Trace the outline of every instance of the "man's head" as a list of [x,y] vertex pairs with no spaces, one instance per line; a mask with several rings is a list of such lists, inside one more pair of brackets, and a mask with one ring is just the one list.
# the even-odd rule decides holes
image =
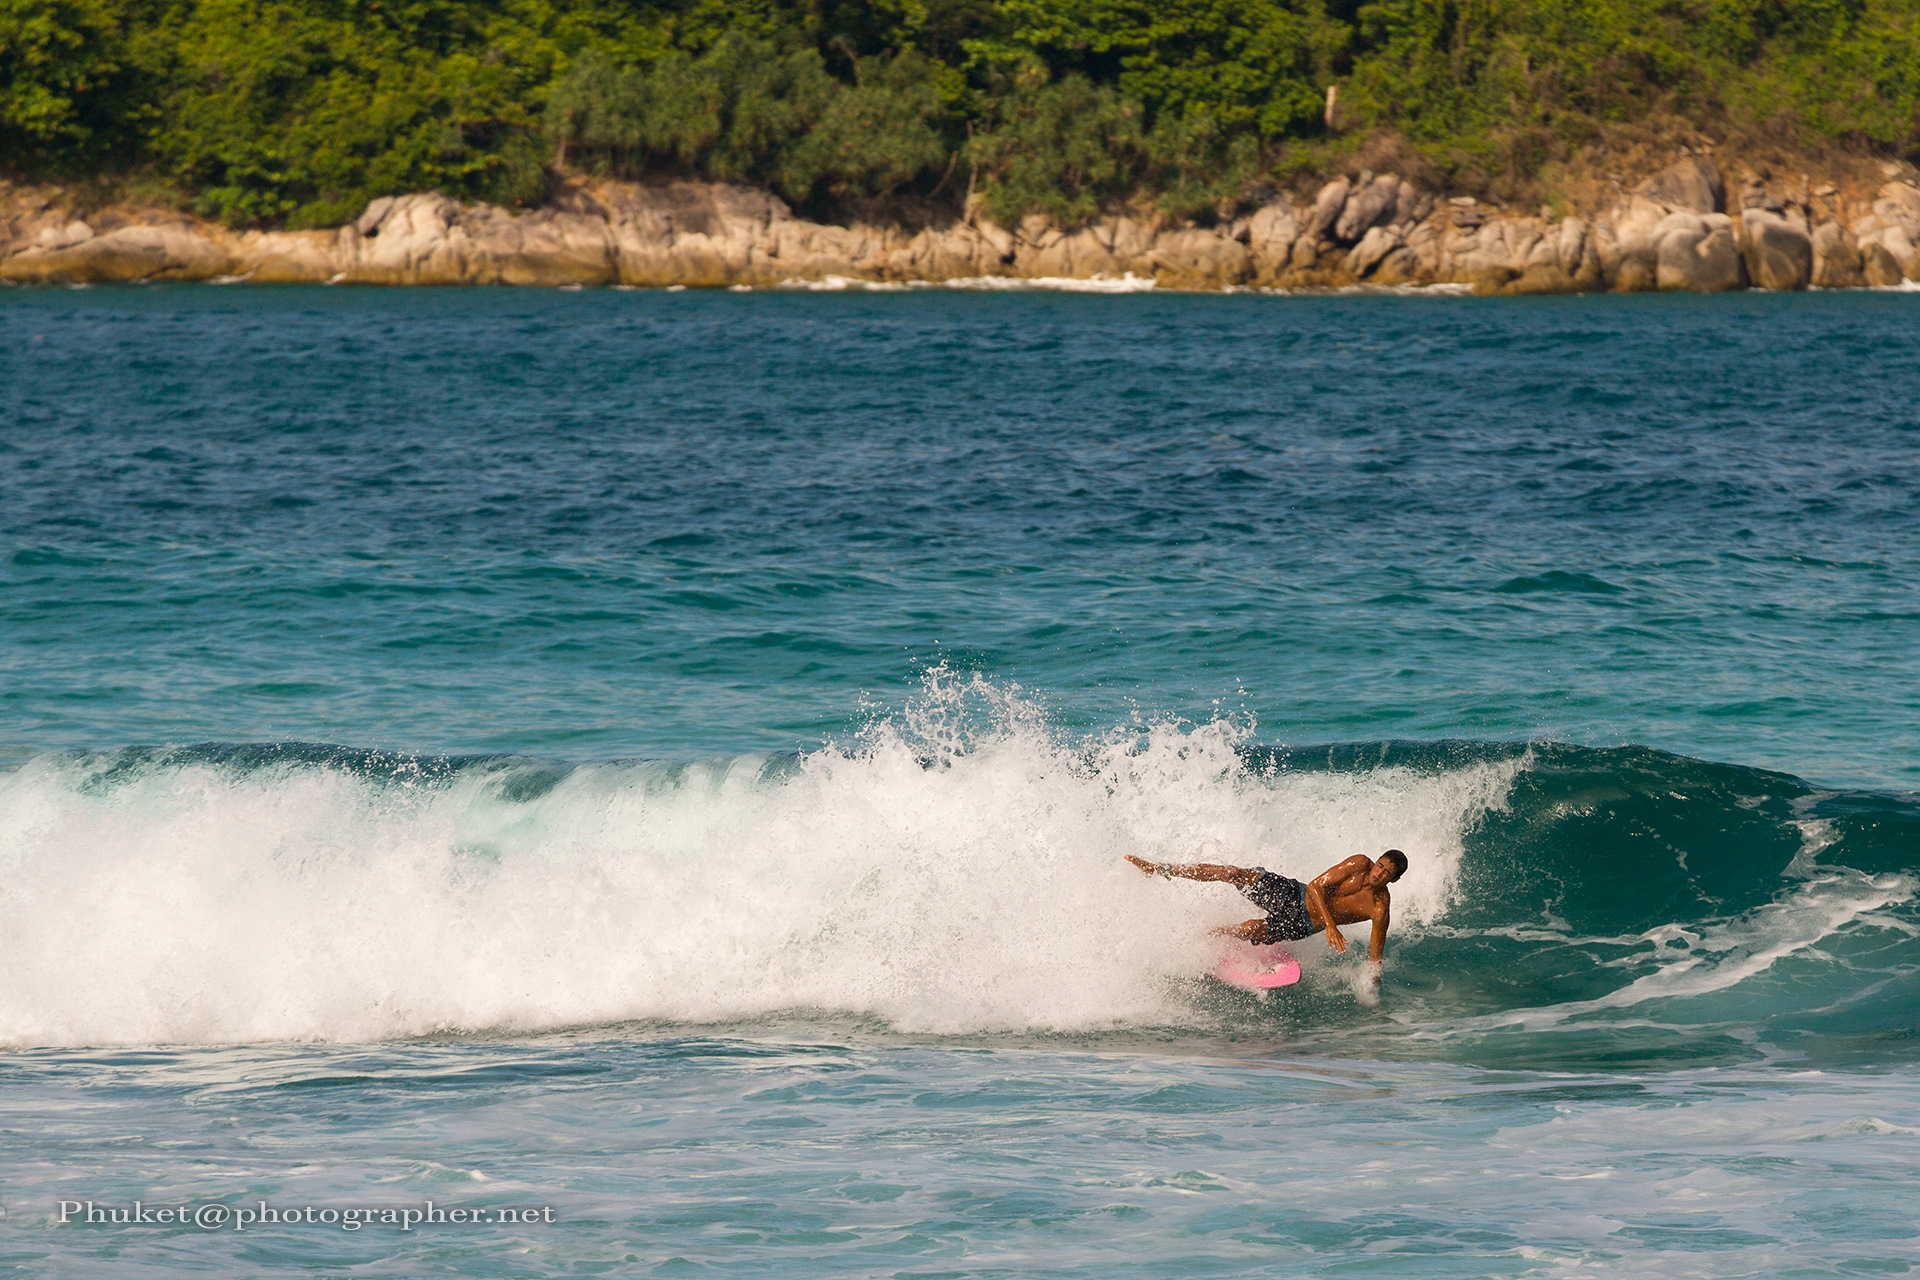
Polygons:
[[1370,880],[1376,885],[1389,884],[1399,879],[1407,870],[1408,860],[1405,854],[1396,849],[1389,849],[1375,860]]

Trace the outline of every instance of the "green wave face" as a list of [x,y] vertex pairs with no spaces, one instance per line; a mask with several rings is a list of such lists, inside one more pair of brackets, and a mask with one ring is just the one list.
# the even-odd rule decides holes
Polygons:
[[[1541,744],[1529,749],[1503,806],[1482,812],[1465,835],[1457,892],[1440,921],[1407,930],[1393,951],[1392,994],[1366,1038],[1400,1037],[1411,1051],[1499,1064],[1615,1066],[1785,1054],[1824,1063],[1909,1055],[1920,1043],[1920,915],[1913,898],[1920,861],[1920,805],[1912,796],[1819,790],[1787,775],[1688,759],[1634,746],[1609,750]],[[1488,749],[1465,746],[1400,754],[1472,757]],[[1335,1011],[1318,1008],[1308,1020],[1316,1031],[1327,1029]]]

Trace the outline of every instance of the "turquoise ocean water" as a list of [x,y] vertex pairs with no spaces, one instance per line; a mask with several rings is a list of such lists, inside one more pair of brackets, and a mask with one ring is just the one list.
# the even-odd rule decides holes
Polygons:
[[[0,292],[0,1264],[33,1275],[1737,1277],[1899,1274],[1920,1266],[1920,301],[1908,294],[1550,299],[156,288]],[[1230,889],[1142,879],[1121,854],[1259,864],[1300,877],[1391,844],[1411,854],[1377,997],[1358,960],[1302,942],[1303,983],[1264,1000],[1213,984],[1207,928],[1254,914]],[[60,1222],[62,1201],[121,1207],[540,1210],[525,1224]]]

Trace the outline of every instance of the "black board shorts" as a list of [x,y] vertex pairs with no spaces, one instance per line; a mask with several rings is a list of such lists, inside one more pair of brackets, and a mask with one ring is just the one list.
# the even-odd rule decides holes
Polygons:
[[1309,936],[1317,929],[1306,909],[1304,883],[1267,871],[1263,868],[1256,868],[1260,879],[1242,891],[1255,905],[1267,913],[1264,936],[1256,941],[1263,943],[1300,940]]

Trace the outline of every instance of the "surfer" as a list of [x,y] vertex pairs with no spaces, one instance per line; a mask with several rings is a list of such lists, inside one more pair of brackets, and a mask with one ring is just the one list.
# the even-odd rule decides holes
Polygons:
[[1231,884],[1269,914],[1264,917],[1214,931],[1259,945],[1302,939],[1323,928],[1330,948],[1344,953],[1347,941],[1338,925],[1371,922],[1370,960],[1381,962],[1390,918],[1390,885],[1404,874],[1409,863],[1403,852],[1389,848],[1377,860],[1355,854],[1332,867],[1307,884],[1261,869],[1218,864],[1166,865],[1126,854],[1127,860],[1148,875]]

